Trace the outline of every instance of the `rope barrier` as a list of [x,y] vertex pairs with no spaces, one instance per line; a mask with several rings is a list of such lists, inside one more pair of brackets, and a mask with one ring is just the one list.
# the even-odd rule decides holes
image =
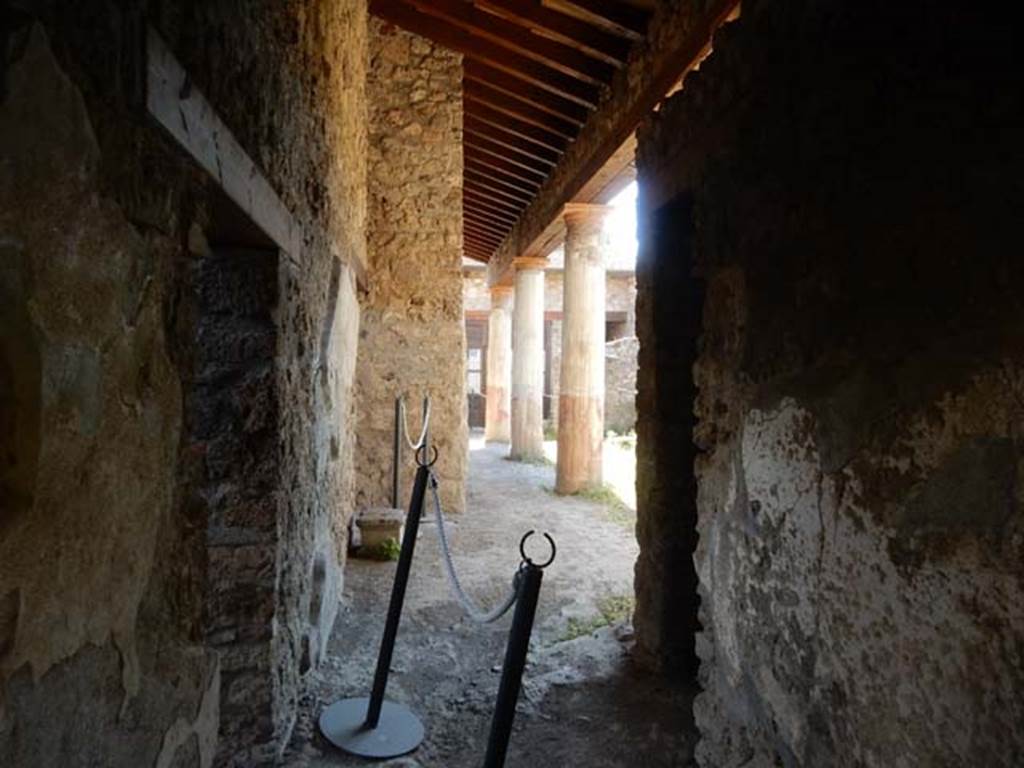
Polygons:
[[423,446],[429,425],[431,410],[431,404],[429,398],[426,401],[421,433],[418,440],[415,444],[409,440],[409,431],[407,421],[407,415],[404,400],[400,398],[399,407],[401,412],[403,437],[410,449],[414,452]]
[[517,569],[513,577],[511,589],[503,601],[491,610],[486,612],[480,609],[464,590],[456,572],[445,530],[445,521],[438,491],[438,480],[431,470],[429,483],[434,502],[441,551],[446,574],[453,593],[469,617],[473,621],[483,624],[492,623],[502,617],[517,601],[522,585],[525,562]]

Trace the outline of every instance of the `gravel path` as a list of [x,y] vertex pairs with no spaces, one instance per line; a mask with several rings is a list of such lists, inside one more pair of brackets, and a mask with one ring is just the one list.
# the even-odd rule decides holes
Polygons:
[[[586,499],[553,495],[553,467],[507,462],[500,447],[483,447],[478,438],[472,445],[466,512],[449,523],[449,536],[463,587],[487,607],[503,596],[519,560],[518,540],[529,528],[549,532],[558,543],[558,558],[545,574],[531,652],[507,763],[508,768],[553,766],[674,768],[690,765],[694,739],[691,712],[692,691],[672,689],[636,669],[630,661],[631,627],[619,618],[628,610],[637,548],[634,535],[621,517]],[[510,616],[483,628],[467,619],[451,596],[442,568],[435,525],[422,525],[387,692],[389,698],[410,706],[426,724],[427,739],[413,755],[377,765],[435,768],[467,768],[482,764]],[[366,765],[334,748],[316,732],[315,719],[325,705],[339,698],[368,695],[395,564],[351,559],[347,568],[343,603],[329,648],[304,703],[284,765],[314,768]],[[544,557],[543,541],[536,556]]]

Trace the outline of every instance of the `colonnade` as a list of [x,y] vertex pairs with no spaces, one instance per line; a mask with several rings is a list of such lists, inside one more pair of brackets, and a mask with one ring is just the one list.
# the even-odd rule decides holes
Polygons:
[[[566,231],[563,287],[562,344],[558,412],[558,446],[556,476],[556,491],[567,495],[602,483],[602,445],[604,429],[605,361],[604,355],[606,291],[602,228],[609,206],[576,203],[566,205],[563,214]],[[545,257],[523,256],[513,260],[513,286],[492,286],[487,363],[487,400],[485,438],[489,441],[510,443],[510,457],[517,460],[534,461],[543,457],[544,337],[545,303],[544,275],[547,262]]]

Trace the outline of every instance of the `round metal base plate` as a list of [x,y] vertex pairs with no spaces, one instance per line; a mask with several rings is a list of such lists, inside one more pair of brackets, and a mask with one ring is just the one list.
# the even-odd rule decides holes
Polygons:
[[406,754],[417,748],[424,738],[424,725],[407,707],[384,700],[377,728],[369,729],[364,726],[369,700],[365,697],[340,700],[327,707],[319,717],[319,727],[324,736],[333,744],[345,751],[358,756],[372,758],[389,758]]

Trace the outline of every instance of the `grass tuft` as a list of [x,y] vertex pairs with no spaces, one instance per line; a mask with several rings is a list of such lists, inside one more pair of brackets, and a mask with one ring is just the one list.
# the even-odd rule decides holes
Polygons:
[[598,614],[586,619],[570,618],[565,632],[560,641],[568,641],[589,635],[603,627],[612,625],[630,619],[635,606],[635,599],[633,594],[627,595],[612,595],[601,599],[598,603]]

